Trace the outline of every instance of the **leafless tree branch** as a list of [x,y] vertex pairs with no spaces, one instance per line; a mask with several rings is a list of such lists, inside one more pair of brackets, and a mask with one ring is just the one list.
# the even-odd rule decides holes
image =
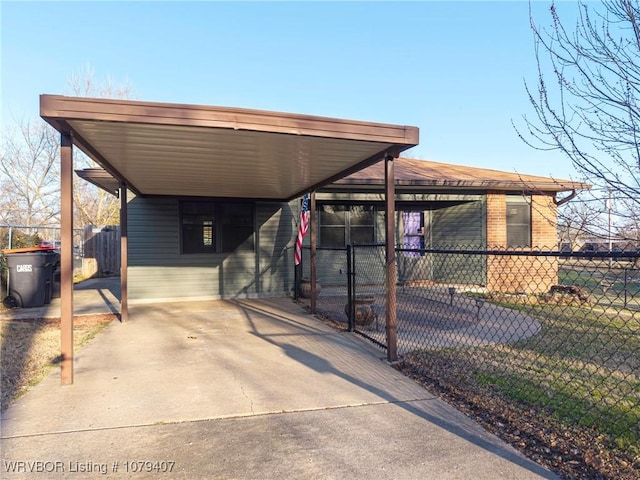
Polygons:
[[523,117],[524,123],[514,127],[522,140],[530,146],[542,151],[554,150],[563,153],[572,163],[583,179],[595,185],[594,193],[611,192],[616,200],[614,214],[621,225],[633,224],[640,207],[640,107],[637,101],[640,97],[640,6],[636,0],[608,0],[598,4],[579,4],[579,12],[573,26],[559,13],[563,5],[552,3],[549,9],[550,26],[539,26],[530,10],[530,25],[533,33],[535,58],[537,65],[537,84],[535,88],[525,81],[525,90],[535,114],[532,118]]

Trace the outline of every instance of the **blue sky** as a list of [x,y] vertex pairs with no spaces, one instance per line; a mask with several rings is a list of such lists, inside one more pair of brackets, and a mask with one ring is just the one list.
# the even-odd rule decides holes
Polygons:
[[[580,179],[567,159],[557,153],[536,151],[519,140],[511,122],[523,125],[522,116],[533,114],[524,87],[525,80],[535,87],[536,71],[533,39],[529,24],[529,3],[524,1],[474,2],[311,2],[9,2],[0,2],[2,121],[4,127],[20,119],[38,118],[38,96],[43,93],[70,94],[69,79],[89,66],[99,83],[110,77],[117,83],[127,82],[138,100],[240,107],[419,126],[421,144],[407,153],[415,158],[575,180]],[[548,1],[535,1],[531,5],[537,24],[549,25]],[[559,14],[575,15],[575,2],[559,2]]]

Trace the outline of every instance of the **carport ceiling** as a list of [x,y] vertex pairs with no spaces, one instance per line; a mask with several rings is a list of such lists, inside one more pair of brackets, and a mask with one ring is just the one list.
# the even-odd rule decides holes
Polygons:
[[63,134],[71,135],[74,144],[86,153],[115,178],[139,195],[152,196],[194,196],[288,200],[332,182],[381,160],[388,154],[395,156],[418,144],[418,127],[403,126],[303,115],[232,108],[44,95],[40,96],[40,116]]

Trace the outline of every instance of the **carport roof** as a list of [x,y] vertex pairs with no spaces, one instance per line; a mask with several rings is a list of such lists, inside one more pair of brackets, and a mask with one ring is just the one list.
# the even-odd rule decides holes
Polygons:
[[138,195],[151,196],[194,196],[288,200],[337,180],[383,159],[385,155],[398,156],[401,152],[418,144],[419,132],[417,127],[384,124],[314,116],[234,108],[46,95],[40,95],[40,116],[63,134],[71,136],[73,143],[93,159],[113,177]]

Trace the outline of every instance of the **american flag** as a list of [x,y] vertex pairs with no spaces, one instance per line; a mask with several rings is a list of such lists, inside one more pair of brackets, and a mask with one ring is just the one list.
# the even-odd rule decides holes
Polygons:
[[309,209],[309,194],[305,194],[303,197],[302,204],[299,227],[295,248],[295,265],[299,265],[301,262],[301,254],[303,239],[307,232],[309,227],[309,218],[310,214]]

